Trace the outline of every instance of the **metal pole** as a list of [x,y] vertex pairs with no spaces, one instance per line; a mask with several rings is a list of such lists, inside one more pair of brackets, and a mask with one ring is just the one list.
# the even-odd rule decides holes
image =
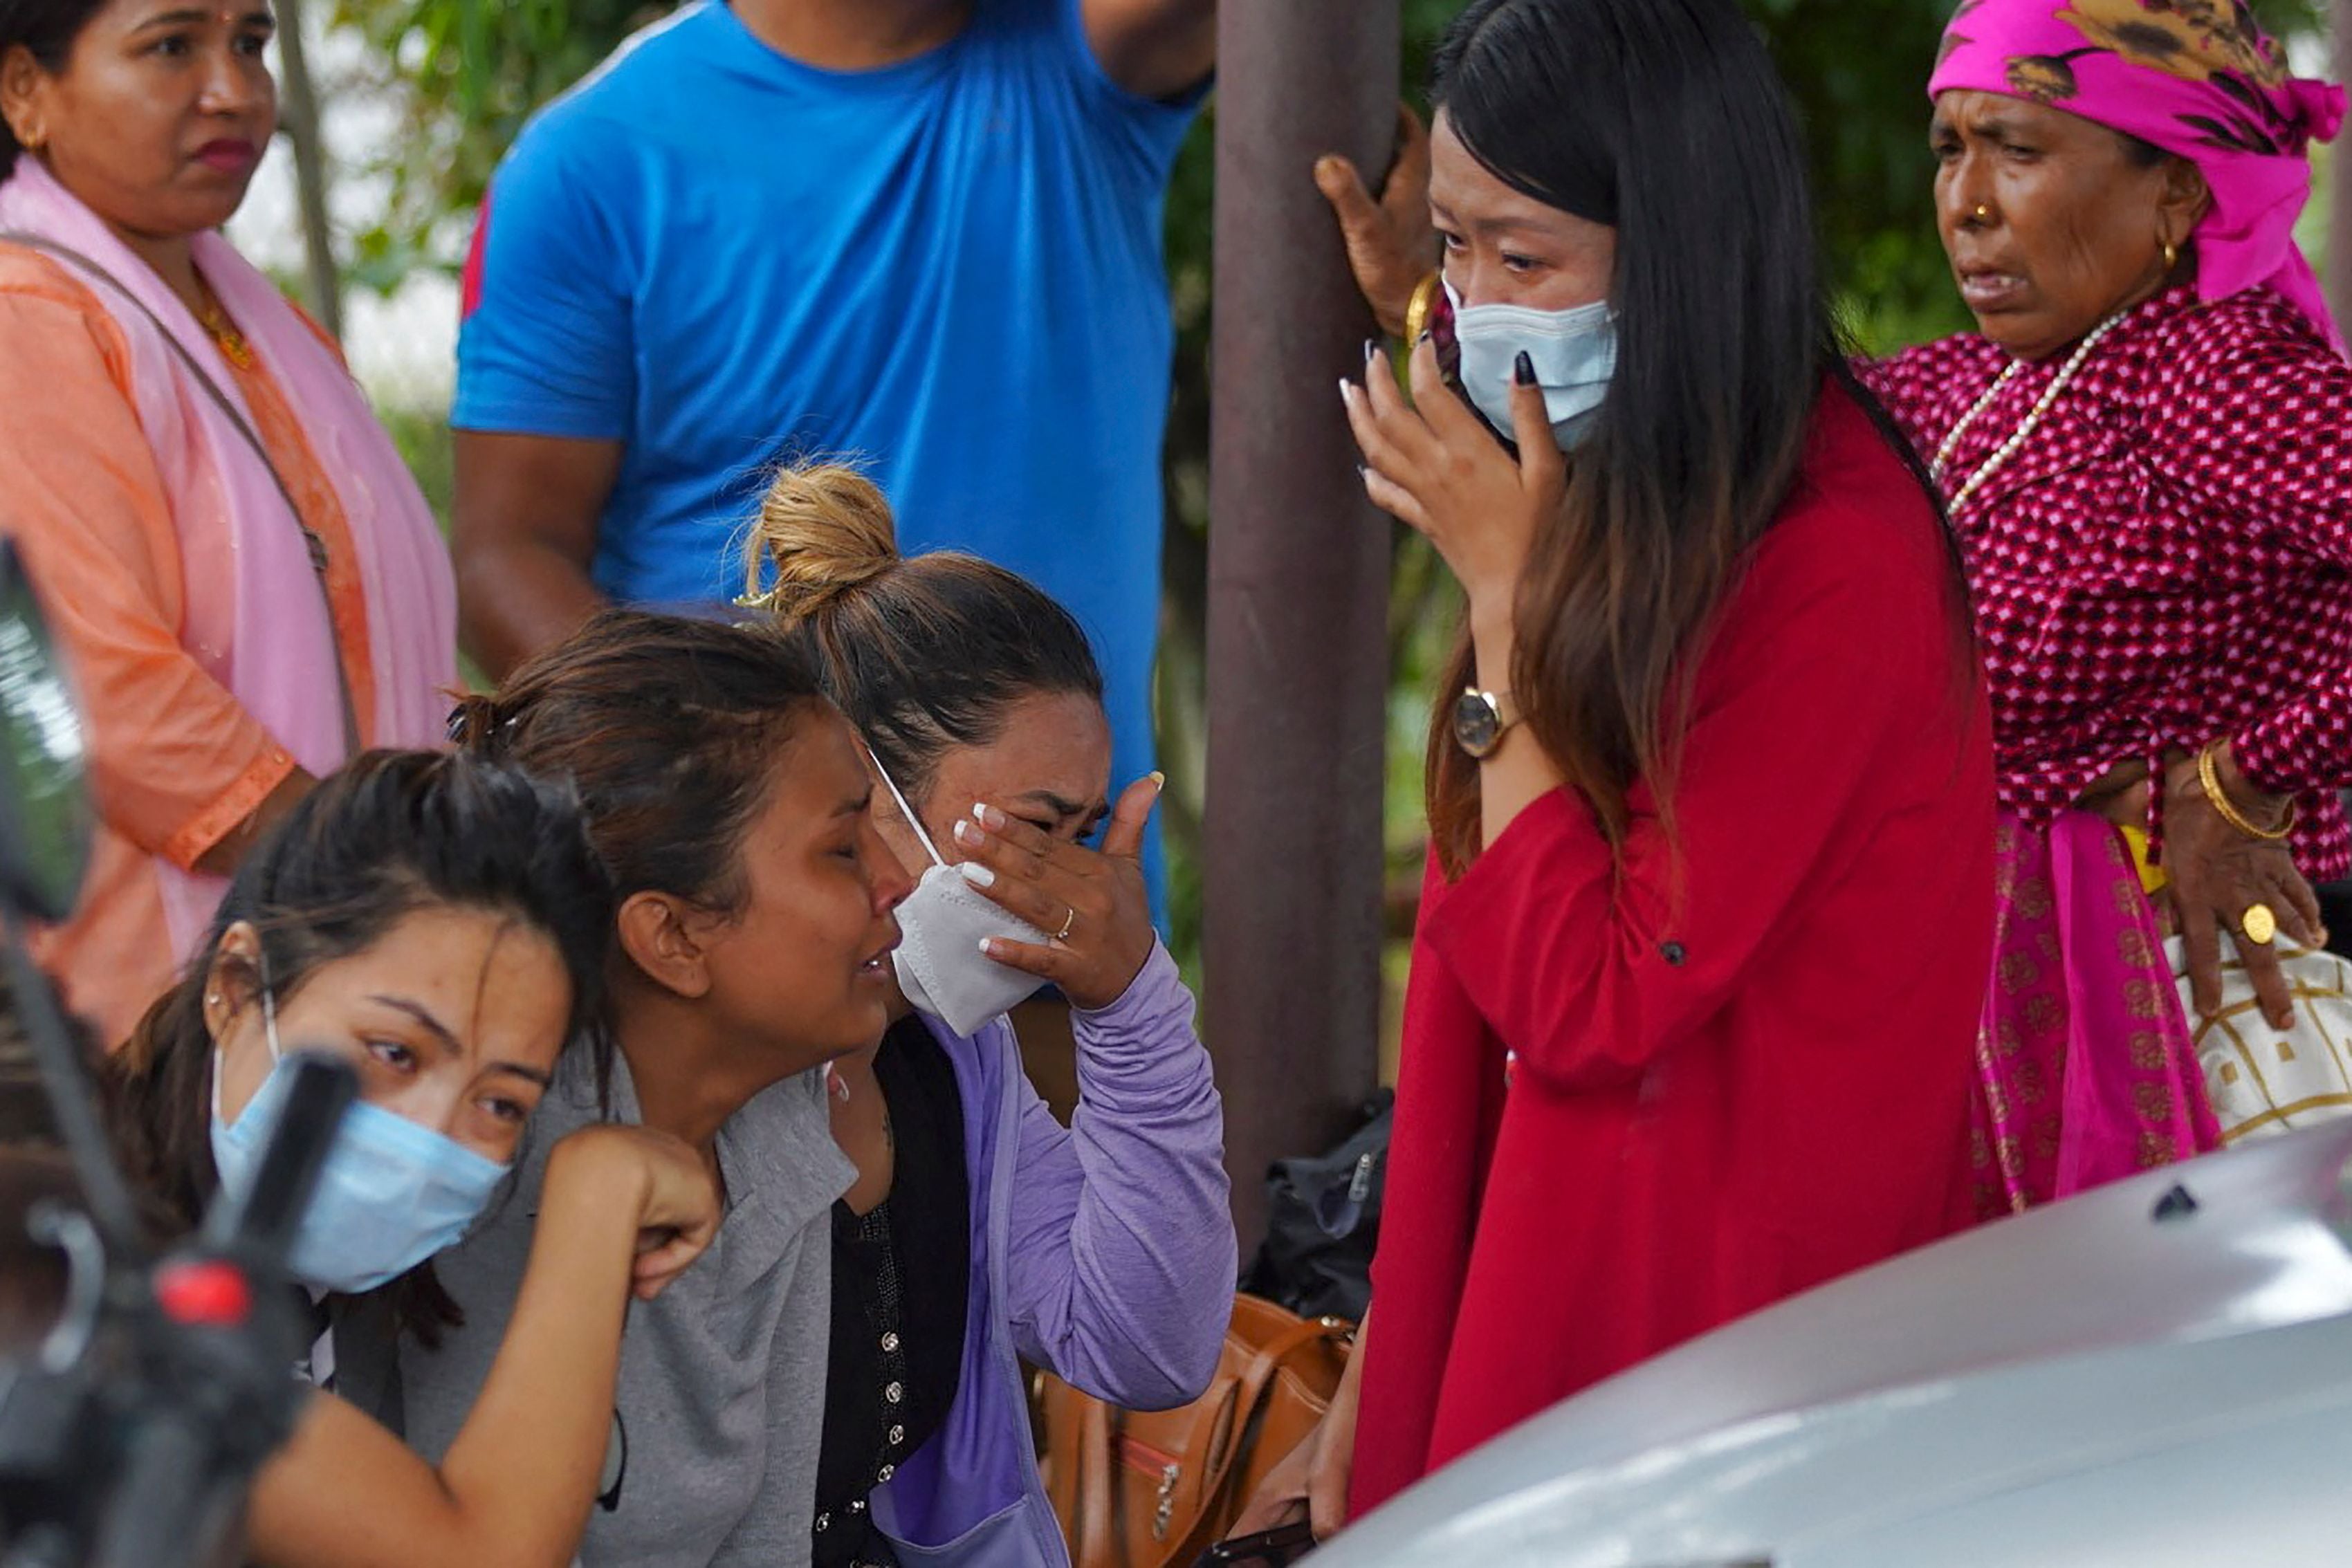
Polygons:
[[1369,172],[1385,169],[1391,150],[1400,66],[1399,0],[1242,0],[1220,7],[1213,338],[1204,945],[1206,1033],[1223,1094],[1235,1214],[1245,1256],[1263,1230],[1265,1170],[1273,1158],[1323,1148],[1377,1082],[1389,523],[1364,500],[1335,382],[1362,371],[1364,340],[1379,331],[1351,282],[1331,214],[1310,179],[1317,156],[1339,151]]
[[[2340,139],[2331,149],[2331,208],[2326,257],[2328,294],[2338,327],[2348,336],[2352,336],[2352,139]],[[2335,0],[2335,77],[2338,81],[2352,82],[2352,0]]]

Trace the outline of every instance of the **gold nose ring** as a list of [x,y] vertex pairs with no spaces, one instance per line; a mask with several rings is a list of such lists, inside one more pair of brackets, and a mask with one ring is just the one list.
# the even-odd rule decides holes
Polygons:
[[1974,207],[1971,215],[1979,222],[1986,222],[1990,220],[1991,213],[1988,204],[1980,203]]

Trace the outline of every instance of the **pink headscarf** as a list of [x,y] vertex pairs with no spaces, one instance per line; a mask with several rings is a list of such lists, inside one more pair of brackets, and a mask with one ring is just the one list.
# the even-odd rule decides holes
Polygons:
[[2261,33],[2241,0],[1964,0],[1947,30],[1928,94],[1973,89],[2025,99],[2080,116],[2194,162],[2212,192],[2213,207],[2196,231],[2199,295],[2210,301],[2266,282],[2299,308],[2341,350],[2343,346],[2318,281],[2292,236],[2311,192],[2308,141],[2332,139],[2346,116],[2346,92],[2338,86],[2289,76],[2281,49]]

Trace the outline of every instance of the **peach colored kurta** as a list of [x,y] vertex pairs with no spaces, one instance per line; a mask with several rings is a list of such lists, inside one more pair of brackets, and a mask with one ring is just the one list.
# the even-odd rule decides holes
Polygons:
[[[55,262],[16,246],[0,247],[0,530],[16,540],[71,658],[89,719],[91,761],[101,821],[82,901],[74,919],[37,938],[36,955],[63,986],[68,1005],[95,1024],[109,1045],[119,1043],[172,977],[174,961],[154,856],[187,869],[247,817],[295,767],[293,757],[182,645],[185,609],[194,595],[228,592],[228,541],[183,540],[183,531],[210,509],[188,507],[178,521],[133,402],[126,340],[93,292]],[[263,442],[310,528],[327,543],[331,617],[364,738],[376,711],[367,615],[345,512],[285,398],[261,364],[235,371]]]

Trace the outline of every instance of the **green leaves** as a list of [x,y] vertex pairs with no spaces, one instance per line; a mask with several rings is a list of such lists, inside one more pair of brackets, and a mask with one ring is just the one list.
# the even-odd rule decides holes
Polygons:
[[337,0],[334,21],[359,30],[369,43],[370,77],[357,85],[398,105],[401,130],[356,172],[385,179],[389,195],[380,222],[356,237],[352,282],[387,290],[415,267],[454,268],[461,255],[466,226],[505,150],[532,111],[583,76],[632,32],[674,8],[662,0]]

